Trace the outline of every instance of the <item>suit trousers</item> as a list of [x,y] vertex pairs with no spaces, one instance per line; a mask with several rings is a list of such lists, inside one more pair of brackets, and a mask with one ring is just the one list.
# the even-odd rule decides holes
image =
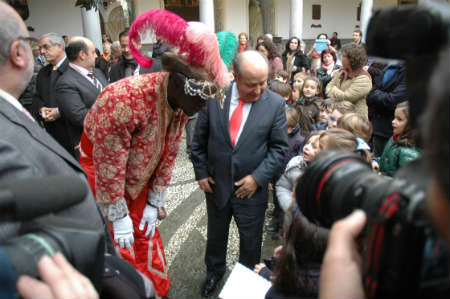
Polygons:
[[257,205],[252,205],[248,203],[253,199],[240,199],[233,196],[223,209],[218,209],[215,203],[211,200],[206,199],[208,217],[207,236],[207,241],[205,259],[208,278],[213,275],[220,279],[225,274],[226,268],[226,257],[229,229],[231,219],[233,216],[238,228],[240,240],[240,247],[239,262],[253,270],[254,265],[259,263],[261,255],[262,238],[265,213],[267,206],[267,202]]

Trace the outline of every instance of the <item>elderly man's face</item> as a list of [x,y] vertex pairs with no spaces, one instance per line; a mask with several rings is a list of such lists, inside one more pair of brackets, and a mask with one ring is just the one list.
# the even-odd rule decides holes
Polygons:
[[58,62],[57,59],[61,56],[64,51],[62,45],[58,44],[52,45],[49,38],[41,38],[39,42],[39,46],[41,53],[45,57],[47,61],[53,65],[54,65]]
[[246,102],[256,102],[260,97],[266,88],[267,86],[268,70],[267,65],[256,65],[244,60],[241,67],[242,71],[239,76],[235,76],[235,80],[239,94],[242,100]]

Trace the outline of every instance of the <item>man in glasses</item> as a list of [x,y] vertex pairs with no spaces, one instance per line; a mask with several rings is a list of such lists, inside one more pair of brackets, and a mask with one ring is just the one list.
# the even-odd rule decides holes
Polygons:
[[55,90],[55,86],[60,77],[65,73],[69,66],[69,62],[66,57],[65,48],[65,43],[61,36],[55,33],[48,33],[41,36],[39,40],[39,45],[40,51],[49,64],[42,68],[39,72],[36,81],[36,91],[33,99],[33,103],[35,115],[38,115],[39,119],[48,133],[65,148],[70,148],[70,142],[64,121],[61,117],[60,111],[58,108]]

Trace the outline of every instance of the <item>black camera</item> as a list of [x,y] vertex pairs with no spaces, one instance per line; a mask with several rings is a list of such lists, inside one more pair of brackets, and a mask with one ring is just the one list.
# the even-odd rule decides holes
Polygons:
[[348,215],[355,209],[361,209],[366,212],[368,221],[360,240],[363,258],[364,287],[369,298],[387,298],[402,297],[413,298],[426,296],[433,294],[439,297],[441,293],[448,295],[448,267],[431,267],[429,263],[429,252],[424,249],[430,246],[440,248],[441,252],[436,258],[448,265],[448,252],[437,235],[426,212],[425,206],[427,178],[417,174],[423,173],[420,160],[405,166],[401,173],[401,178],[390,179],[373,172],[370,166],[357,154],[333,150],[320,153],[307,169],[299,181],[296,190],[298,206],[304,215],[312,222],[324,227],[330,228],[332,223]]
[[70,218],[54,215],[55,212],[66,210],[85,199],[87,192],[87,184],[78,177],[74,176],[51,176],[44,178],[32,178],[0,184],[0,250],[6,253],[16,275],[15,279],[24,274],[34,277],[39,277],[37,264],[43,255],[53,256],[57,252],[61,252],[76,269],[90,279],[96,288],[100,289],[104,268],[105,238],[104,231],[96,229],[88,224],[72,220]]
[[24,274],[35,277],[39,277],[37,266],[38,261],[45,255],[52,256],[57,252],[61,252],[75,268],[91,280],[94,286],[99,289],[103,272],[105,243],[104,234],[91,228],[87,225],[82,223],[76,222],[66,218],[55,216],[47,216],[23,224],[19,232],[19,236],[9,240],[0,245],[0,249],[6,252],[17,276]]

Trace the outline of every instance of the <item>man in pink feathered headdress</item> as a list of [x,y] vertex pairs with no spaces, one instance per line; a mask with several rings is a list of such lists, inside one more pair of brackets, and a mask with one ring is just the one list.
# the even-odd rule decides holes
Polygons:
[[154,73],[128,77],[107,86],[100,95],[86,117],[82,139],[80,161],[87,173],[98,204],[104,216],[109,223],[116,246],[120,248],[120,254],[137,269],[152,280],[157,296],[162,297],[167,295],[170,285],[162,241],[156,226],[156,219],[165,217],[164,205],[167,197],[167,190],[184,127],[189,117],[200,110],[209,98],[213,98],[218,89],[229,83],[227,68],[221,60],[216,36],[201,24],[189,24],[172,12],[161,10],[151,10],[137,18],[129,30],[130,50],[138,63],[145,67],[151,67],[153,60],[147,60],[135,47],[142,34],[151,29],[158,36],[163,38],[172,46],[178,49],[178,55],[168,51],[162,55],[162,65],[167,72]]

